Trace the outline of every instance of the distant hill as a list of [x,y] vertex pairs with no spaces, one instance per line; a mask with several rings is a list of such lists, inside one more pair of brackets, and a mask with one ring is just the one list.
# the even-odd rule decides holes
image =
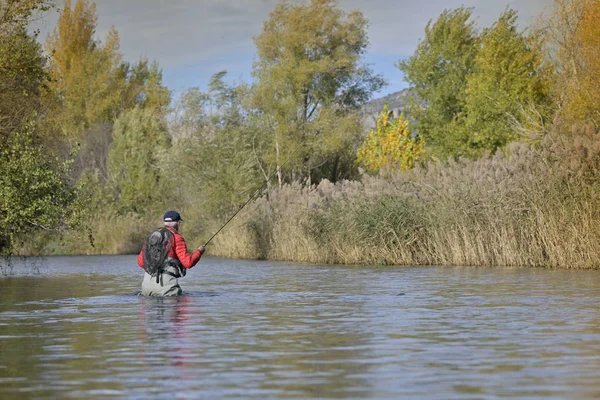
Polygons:
[[367,129],[375,128],[378,114],[383,110],[385,103],[388,103],[388,107],[393,113],[394,117],[399,116],[404,110],[412,93],[410,89],[404,89],[404,90],[390,94],[386,96],[372,100],[362,106],[359,112],[359,114],[363,123]]

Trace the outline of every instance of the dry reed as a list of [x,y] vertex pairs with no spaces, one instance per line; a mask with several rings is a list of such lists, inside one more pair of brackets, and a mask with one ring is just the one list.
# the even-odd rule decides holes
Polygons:
[[536,266],[570,268],[598,268],[600,264],[600,204],[598,200],[600,157],[600,136],[593,132],[585,132],[575,136],[547,135],[539,144],[513,143],[505,151],[477,160],[460,160],[447,163],[432,163],[409,172],[386,178],[364,175],[361,181],[323,182],[308,187],[295,183],[275,190],[251,204],[216,239],[212,254],[241,258],[260,258],[318,263],[422,265],[507,266]]

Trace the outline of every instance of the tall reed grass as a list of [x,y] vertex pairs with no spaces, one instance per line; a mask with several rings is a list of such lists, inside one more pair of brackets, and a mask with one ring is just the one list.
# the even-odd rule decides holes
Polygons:
[[41,252],[30,252],[26,254],[37,254],[41,253],[52,254],[81,254],[88,255],[111,254],[133,254],[139,252],[145,239],[152,230],[160,226],[160,216],[155,215],[146,217],[131,215],[118,215],[112,214],[93,215],[86,223],[87,229],[66,232],[60,236],[56,236],[45,245],[45,250]]
[[575,268],[598,268],[600,264],[600,203],[598,197],[600,186],[600,136],[591,130],[574,135],[549,134],[537,144],[513,143],[505,151],[477,160],[462,160],[445,163],[434,162],[405,173],[386,178],[364,175],[361,181],[323,182],[308,187],[296,183],[284,186],[251,203],[215,240],[211,254],[239,258],[259,258],[317,263],[490,266],[533,266]]

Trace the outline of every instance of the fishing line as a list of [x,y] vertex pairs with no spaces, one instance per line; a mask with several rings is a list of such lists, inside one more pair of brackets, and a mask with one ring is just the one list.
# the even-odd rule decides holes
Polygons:
[[207,246],[217,235],[236,215],[252,200],[253,200],[258,193],[263,190],[263,189],[277,172],[281,171],[282,167],[288,163],[288,162],[296,152],[300,149],[301,145],[299,145],[289,157],[279,166],[275,170],[265,181],[261,187],[254,192],[248,199],[219,229],[203,246]]

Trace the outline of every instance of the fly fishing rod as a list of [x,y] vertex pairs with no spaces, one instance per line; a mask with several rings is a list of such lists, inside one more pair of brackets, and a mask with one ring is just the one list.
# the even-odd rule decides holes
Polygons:
[[207,246],[228,223],[232,220],[250,201],[254,199],[257,194],[264,188],[275,174],[280,171],[283,166],[285,166],[295,153],[299,150],[300,146],[298,146],[290,156],[279,166],[276,169],[265,181],[262,186],[253,193],[248,199],[219,229],[203,246]]

